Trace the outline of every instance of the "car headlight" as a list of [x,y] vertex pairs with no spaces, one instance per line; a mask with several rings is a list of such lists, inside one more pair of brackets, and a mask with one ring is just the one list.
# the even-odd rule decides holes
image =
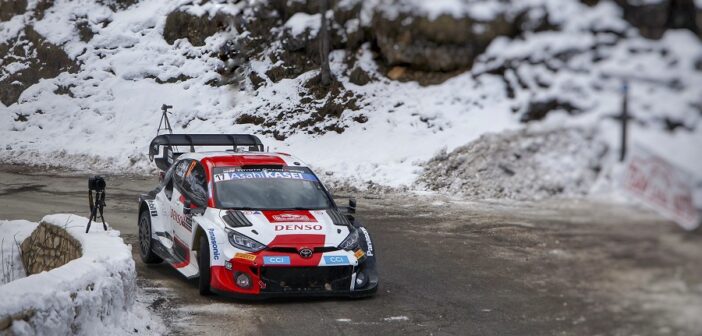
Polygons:
[[348,250],[353,250],[357,248],[359,244],[359,235],[357,230],[352,228],[348,236],[341,243],[338,247],[339,249]]
[[246,236],[235,231],[231,230],[228,233],[229,242],[234,246],[240,249],[251,252],[256,252],[266,248],[266,246]]

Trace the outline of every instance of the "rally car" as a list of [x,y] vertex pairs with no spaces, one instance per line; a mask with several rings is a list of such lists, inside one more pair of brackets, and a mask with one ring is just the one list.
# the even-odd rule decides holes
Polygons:
[[[141,259],[147,264],[167,262],[187,278],[199,277],[199,291],[203,296],[213,292],[243,298],[261,298],[281,296],[343,296],[358,297],[369,296],[377,291],[378,279],[375,267],[375,253],[369,232],[353,216],[355,201],[350,199],[348,208],[338,207],[318,178],[302,161],[288,154],[265,152],[261,142],[256,136],[239,134],[211,135],[166,134],[153,138],[148,153],[160,170],[161,185],[139,197],[139,240]],[[228,146],[226,151],[195,152],[195,146]],[[180,147],[189,147],[189,152],[179,153]]]

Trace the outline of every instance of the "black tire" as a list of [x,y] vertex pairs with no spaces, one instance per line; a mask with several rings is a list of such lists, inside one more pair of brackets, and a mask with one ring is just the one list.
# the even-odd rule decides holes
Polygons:
[[155,264],[163,262],[162,258],[157,255],[153,252],[152,240],[151,236],[151,223],[150,216],[148,211],[142,211],[139,217],[139,244],[140,254],[142,261],[146,264]]
[[199,243],[198,259],[199,271],[199,291],[200,295],[205,296],[212,294],[210,284],[211,279],[210,262],[210,255],[209,244],[208,240],[204,234],[200,236]]

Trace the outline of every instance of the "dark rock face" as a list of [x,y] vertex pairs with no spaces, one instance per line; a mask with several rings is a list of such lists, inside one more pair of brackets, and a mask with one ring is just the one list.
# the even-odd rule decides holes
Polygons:
[[76,21],[76,29],[78,30],[78,34],[81,41],[86,42],[90,41],[93,37],[95,34],[90,26],[90,24],[86,17]]
[[638,28],[642,36],[653,39],[657,39],[661,37],[667,29],[688,29],[698,34],[698,37],[702,32],[702,18],[700,18],[702,9],[696,7],[694,0],[662,0],[650,3],[632,0],[615,0],[623,9],[625,19],[634,26]]
[[534,121],[543,120],[551,111],[564,111],[569,114],[573,115],[578,113],[581,111],[569,102],[562,102],[556,99],[552,99],[544,101],[534,101],[530,102],[525,113],[521,115],[520,121],[524,123]]
[[127,8],[130,6],[139,2],[139,0],[98,0],[97,2],[107,6],[112,10],[115,11],[122,10]]
[[388,19],[382,12],[376,12],[373,17],[373,30],[378,45],[388,65],[406,65],[415,69],[431,71],[449,71],[470,66],[478,55],[483,52],[492,40],[499,36],[514,36],[518,31],[515,20],[508,19],[505,15],[501,15],[490,21],[480,21],[468,17],[458,18],[448,15],[442,15],[433,20],[424,16],[418,16],[408,13],[401,13],[392,19]]
[[27,0],[0,0],[0,21],[7,21],[16,15],[22,14],[25,12],[27,5]]
[[53,0],[39,0],[36,6],[35,7],[35,11],[34,15],[37,20],[42,20],[46,11],[47,10],[53,6],[54,2]]
[[[242,36],[231,42],[228,50],[224,53],[226,58],[237,59],[236,63],[241,64],[253,58],[260,57],[270,45],[278,41],[281,43],[282,49],[269,51],[269,56],[273,62],[280,64],[263,75],[267,75],[274,83],[286,78],[295,78],[301,74],[319,67],[319,43],[318,32],[309,29],[296,35],[289,29],[284,27],[284,23],[297,13],[318,14],[320,4],[316,0],[298,1],[274,0],[267,2],[259,2],[251,7],[247,14],[235,18],[235,24],[237,31],[246,31],[250,33]],[[333,8],[333,17],[328,18],[331,49],[343,49],[354,50],[364,43],[367,35],[358,21],[362,1],[330,1],[330,8]]]
[[218,13],[212,17],[206,15],[200,16],[196,16],[183,11],[176,10],[168,15],[163,34],[164,38],[169,44],[173,44],[177,39],[187,38],[193,46],[203,46],[205,43],[205,39],[211,36],[217,32],[225,30],[229,25],[226,16]]
[[7,106],[16,102],[23,91],[34,84],[38,83],[40,79],[55,77],[65,71],[72,72],[77,71],[79,66],[59,47],[48,42],[29,25],[18,36],[5,44],[0,44],[0,55],[3,59],[3,66],[19,61],[27,67],[10,74],[0,81],[0,87],[4,88],[0,92],[0,102]]
[[349,76],[349,80],[354,84],[363,86],[370,82],[372,78],[371,78],[369,74],[360,67],[356,66],[350,73]]

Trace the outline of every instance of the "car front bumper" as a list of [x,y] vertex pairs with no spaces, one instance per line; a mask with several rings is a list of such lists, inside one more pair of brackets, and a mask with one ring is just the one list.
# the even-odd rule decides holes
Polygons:
[[[379,280],[374,263],[367,258],[356,265],[330,266],[272,266],[260,265],[254,260],[235,259],[230,260],[225,266],[212,266],[211,288],[213,292],[226,296],[242,299],[263,299],[279,297],[350,297],[354,298],[370,296],[377,292]],[[247,288],[243,288],[236,284],[235,277],[242,273],[249,277],[251,285]],[[359,287],[355,280],[362,273],[367,278]]]

